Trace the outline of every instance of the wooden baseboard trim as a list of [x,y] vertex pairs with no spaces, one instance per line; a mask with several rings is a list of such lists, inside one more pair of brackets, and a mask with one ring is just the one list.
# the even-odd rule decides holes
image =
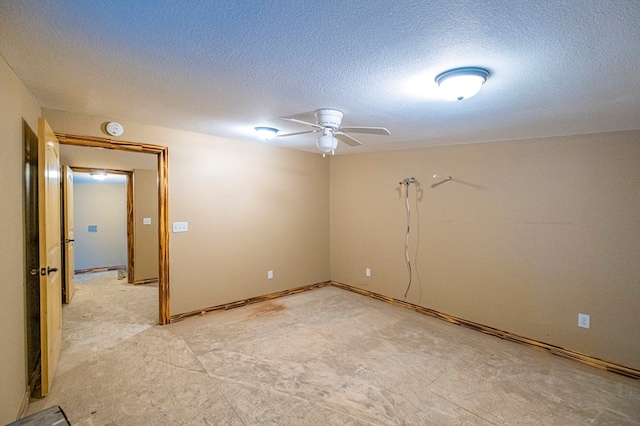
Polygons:
[[126,269],[126,265],[121,265],[117,266],[113,266],[94,268],[84,269],[78,270],[74,270],[74,274],[82,274],[87,273],[104,272],[111,271],[121,269]]
[[636,379],[640,379],[640,370],[638,370],[606,361],[584,354],[508,332],[459,318],[400,300],[338,282],[331,281],[330,285],[394,305],[410,309],[420,313],[458,325],[473,329],[502,339],[532,346],[549,352],[555,355],[574,360],[601,369],[619,374]]
[[159,281],[158,278],[149,278],[151,279],[138,280],[133,282],[132,284],[135,285],[141,285],[146,284],[155,283]]
[[206,308],[198,310],[171,316],[170,321],[172,323],[182,320],[188,317],[199,315],[203,315],[207,313],[223,310],[227,310],[278,298],[303,292],[331,285],[331,282],[327,281],[327,282],[318,283],[281,291],[258,296],[244,300],[229,303]]

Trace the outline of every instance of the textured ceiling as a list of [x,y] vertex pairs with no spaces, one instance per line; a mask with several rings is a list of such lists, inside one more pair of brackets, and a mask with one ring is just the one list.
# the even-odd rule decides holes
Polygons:
[[[278,119],[328,106],[345,111],[344,126],[387,126],[392,136],[361,135],[364,146],[352,148],[340,143],[338,153],[640,129],[640,0],[431,0],[307,1],[285,0],[262,1],[128,0],[0,0],[0,53],[43,107],[109,117],[263,143],[253,134],[253,126],[273,126],[285,133],[306,130],[304,126]],[[444,70],[462,66],[482,66],[492,73],[478,96],[457,103],[438,99],[434,77]],[[275,139],[270,144],[315,151],[313,135]]]

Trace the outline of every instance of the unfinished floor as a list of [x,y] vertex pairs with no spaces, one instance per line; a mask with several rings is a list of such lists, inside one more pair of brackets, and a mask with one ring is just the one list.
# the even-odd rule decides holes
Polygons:
[[640,424],[640,382],[455,325],[333,287],[326,287],[253,305],[191,318],[166,326],[153,325],[157,319],[157,288],[153,286],[133,286],[117,280],[115,271],[79,280],[73,303],[63,309],[64,343],[60,363],[49,397],[31,402],[29,413],[60,404],[74,425],[330,425],[533,424],[582,425],[586,424],[631,425]]

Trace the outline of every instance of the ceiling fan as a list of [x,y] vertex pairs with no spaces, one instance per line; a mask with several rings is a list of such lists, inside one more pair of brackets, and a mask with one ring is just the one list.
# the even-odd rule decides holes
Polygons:
[[359,141],[346,133],[356,133],[380,135],[390,135],[390,133],[386,128],[380,127],[371,127],[341,126],[343,116],[343,112],[335,109],[324,108],[319,109],[314,112],[316,123],[309,122],[290,117],[281,117],[285,120],[310,126],[314,129],[305,131],[279,135],[278,133],[277,137],[285,137],[311,133],[322,132],[322,135],[317,139],[316,144],[317,148],[323,152],[323,156],[329,153],[333,155],[339,140],[350,146],[358,146],[363,144]]

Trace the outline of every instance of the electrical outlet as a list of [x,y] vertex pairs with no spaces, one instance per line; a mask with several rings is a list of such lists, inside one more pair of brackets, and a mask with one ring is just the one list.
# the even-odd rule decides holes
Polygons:
[[370,268],[366,268],[365,271],[365,275],[368,277],[372,276],[371,275],[371,270]]
[[267,274],[268,279],[273,279],[274,275],[273,270],[269,270]]
[[150,225],[151,223],[151,218],[143,218],[143,225]]
[[578,316],[578,327],[589,329],[590,327],[590,315],[579,313]]

